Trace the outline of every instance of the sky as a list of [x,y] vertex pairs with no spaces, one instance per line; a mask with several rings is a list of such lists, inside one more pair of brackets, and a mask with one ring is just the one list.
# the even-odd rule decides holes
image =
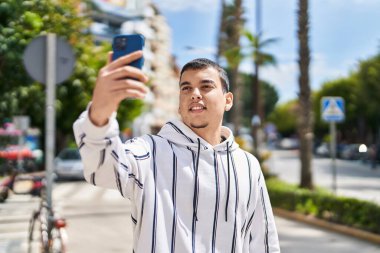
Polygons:
[[[310,43],[311,55],[310,84],[313,90],[318,90],[324,82],[349,75],[356,67],[359,61],[363,60],[380,52],[380,0],[309,0],[310,26]],[[176,56],[178,65],[182,67],[186,62],[194,58],[201,57],[215,59],[221,6],[221,0],[199,0],[195,1],[183,0],[154,0],[160,11],[165,16],[172,31],[172,52]],[[298,78],[296,24],[296,14],[297,0],[262,0],[262,29],[264,38],[278,38],[278,41],[264,50],[276,56],[278,66],[271,66],[263,67],[260,71],[261,78],[271,83],[277,90],[280,96],[280,103],[297,98],[298,86]],[[243,0],[246,20],[246,28],[255,34],[255,0],[245,1]],[[249,73],[253,72],[252,62],[247,59],[240,66],[241,71]]]

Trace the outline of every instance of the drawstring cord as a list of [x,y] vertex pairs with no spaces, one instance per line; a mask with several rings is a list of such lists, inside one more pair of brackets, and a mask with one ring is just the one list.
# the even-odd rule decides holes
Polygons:
[[[196,221],[198,221],[197,212],[198,203],[199,187],[199,180],[198,171],[200,155],[200,140],[198,137],[197,142],[198,140],[197,158],[195,166],[195,185],[194,189],[193,210],[193,217],[194,217]],[[225,209],[225,220],[227,223],[228,219],[228,209],[230,190],[230,155],[229,144],[227,141],[227,169],[228,173],[227,188],[227,195]]]
[[230,188],[230,164],[229,159],[230,161],[229,143],[227,141],[227,168],[228,172],[227,189],[227,195],[225,209],[225,219],[226,223],[228,220],[227,215],[228,217],[228,206],[229,202]]
[[194,191],[193,208],[193,215],[196,221],[198,221],[197,214],[198,199],[199,187],[198,168],[199,164],[200,152],[200,140],[199,138],[197,139],[198,143],[198,147],[197,158],[195,166],[195,184]]

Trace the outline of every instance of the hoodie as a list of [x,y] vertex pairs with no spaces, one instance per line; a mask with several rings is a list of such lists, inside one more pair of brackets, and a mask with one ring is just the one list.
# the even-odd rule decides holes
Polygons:
[[135,253],[158,252],[166,253],[171,252],[185,253],[202,252],[253,252],[257,253],[280,252],[279,243],[273,215],[263,175],[257,159],[249,153],[239,148],[230,129],[222,127],[222,142],[214,147],[197,135],[181,121],[177,120],[166,123],[157,135],[145,135],[122,142],[119,137],[119,128],[114,114],[106,126],[96,127],[91,123],[86,110],[74,124],[74,133],[84,165],[84,174],[87,181],[94,185],[118,190],[122,196],[131,200],[131,215],[134,237],[133,249]]

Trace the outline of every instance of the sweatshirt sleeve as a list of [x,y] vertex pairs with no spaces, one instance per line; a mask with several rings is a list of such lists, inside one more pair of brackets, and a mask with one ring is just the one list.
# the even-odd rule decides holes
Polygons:
[[[250,235],[249,252],[262,253],[280,253],[280,248],[278,236],[273,213],[263,174],[260,169],[258,177],[258,187],[256,187],[256,199],[257,201],[250,230]],[[257,161],[257,166],[260,166]]]
[[119,136],[119,127],[116,118],[116,112],[111,116],[107,125],[100,127],[95,126],[90,120],[86,109],[74,123],[73,128],[76,142],[80,152],[82,161],[84,165],[84,178],[90,183],[97,186],[118,190],[122,196],[131,199],[139,189],[143,189],[144,173],[140,168],[148,167],[150,162],[149,149],[149,144],[141,138],[136,138],[123,143]]

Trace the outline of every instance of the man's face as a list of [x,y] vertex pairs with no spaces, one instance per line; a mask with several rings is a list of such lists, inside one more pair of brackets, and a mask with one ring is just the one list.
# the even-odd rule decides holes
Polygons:
[[230,109],[232,105],[233,99],[232,93],[223,93],[222,84],[217,70],[211,67],[198,70],[186,70],[182,75],[180,82],[179,112],[185,124],[194,130],[207,128],[210,127],[213,129],[219,127],[222,123],[224,111]]

